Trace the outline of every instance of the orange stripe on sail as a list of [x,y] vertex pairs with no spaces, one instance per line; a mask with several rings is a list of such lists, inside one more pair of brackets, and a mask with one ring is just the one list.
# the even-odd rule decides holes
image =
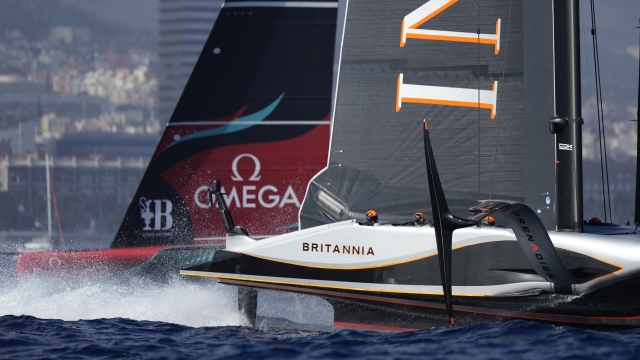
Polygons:
[[400,74],[399,76],[398,74],[397,85],[396,104],[396,112],[400,112],[400,108],[399,104],[401,99],[400,100],[400,96],[401,80],[402,74]]
[[428,15],[424,18],[409,27],[410,28],[414,29],[418,27],[424,23],[437,15],[458,1],[459,0],[452,0],[447,3],[434,12]]
[[495,116],[493,112],[494,107],[493,104],[485,103],[469,102],[457,101],[439,100],[435,99],[415,98],[402,98],[403,102],[417,103],[438,105],[455,106],[475,108],[481,107],[480,108],[492,110],[491,113],[491,119],[494,119]]
[[[499,19],[497,20],[496,21],[496,35],[500,34],[499,33],[499,27],[500,19]],[[495,49],[495,54],[497,55],[499,53],[499,49],[497,45],[497,42],[494,42],[496,46]]]
[[400,38],[400,47],[404,47],[405,43],[404,39],[405,31],[405,27],[404,25],[405,21],[403,18],[402,22]]
[[[478,44],[478,37],[471,37],[448,36],[440,35],[418,34],[410,33],[406,35],[408,39],[409,38],[428,40],[450,41],[455,42],[464,42]],[[482,44],[496,45],[497,41],[493,39],[487,39],[481,38],[479,42]]]

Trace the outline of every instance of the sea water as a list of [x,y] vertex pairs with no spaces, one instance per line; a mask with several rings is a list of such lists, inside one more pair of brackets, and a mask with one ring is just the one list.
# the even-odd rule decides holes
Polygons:
[[[190,282],[178,277],[159,283],[138,279],[123,283],[65,280],[43,275],[17,281],[10,277],[0,281],[0,358],[58,358],[73,359],[96,358],[175,358],[274,359],[289,358],[318,359],[349,358],[384,359],[396,358],[465,359],[473,358],[486,359],[640,359],[640,330],[601,332],[522,321],[499,322],[462,327],[443,327],[411,332],[397,333],[330,329],[314,330],[288,330],[263,324],[258,328],[242,327],[236,304],[238,294],[233,287],[207,282]],[[259,314],[283,317],[294,321],[301,316],[309,316],[321,325],[327,320],[321,316],[330,311],[322,301],[301,303],[294,295],[281,293],[270,298],[259,298]]]

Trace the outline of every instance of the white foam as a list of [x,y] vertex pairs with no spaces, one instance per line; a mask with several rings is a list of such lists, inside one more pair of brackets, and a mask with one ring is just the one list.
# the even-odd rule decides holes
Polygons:
[[97,283],[82,284],[67,282],[55,278],[35,276],[11,285],[3,285],[0,289],[0,316],[9,315],[28,315],[45,319],[58,319],[70,321],[84,319],[121,318],[165,322],[195,327],[239,325],[240,319],[237,309],[237,294],[235,288],[211,283],[203,284],[186,282],[178,278],[162,285],[139,281],[124,285]]

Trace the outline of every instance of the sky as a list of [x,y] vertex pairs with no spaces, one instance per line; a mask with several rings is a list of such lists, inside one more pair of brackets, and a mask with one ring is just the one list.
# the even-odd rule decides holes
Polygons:
[[[595,0],[598,42],[604,100],[612,102],[636,106],[638,85],[638,56],[639,30],[633,28],[639,26],[640,8],[640,0]],[[591,36],[589,32],[591,27],[589,1],[581,0],[582,33],[583,37],[582,50],[584,59],[586,57],[589,65],[587,69],[583,69],[583,83],[585,79],[585,70],[593,77],[593,61]],[[583,94],[583,99],[587,99],[589,94]],[[632,115],[635,120],[635,109]]]
[[[638,48],[640,37],[640,29],[633,28],[639,26],[640,8],[640,0],[595,0],[596,20],[602,90],[603,105],[608,157],[614,161],[631,162],[635,159],[637,136],[637,123],[628,121],[637,118],[638,86]],[[583,129],[584,157],[589,160],[598,160],[597,147],[597,112],[592,37],[590,33],[591,25],[590,0],[580,0],[581,18],[581,58],[583,117],[586,123]]]

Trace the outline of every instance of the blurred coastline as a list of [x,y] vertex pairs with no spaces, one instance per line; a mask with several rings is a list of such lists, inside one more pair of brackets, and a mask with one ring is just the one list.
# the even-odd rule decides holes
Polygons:
[[[33,239],[49,236],[47,202],[53,202],[51,241],[55,248],[64,237],[66,248],[106,248],[118,227],[152,155],[167,120],[157,117],[159,78],[158,33],[158,0],[152,0],[110,5],[70,0],[51,1],[33,0],[22,1],[2,0],[0,6],[0,146],[0,242],[10,247],[21,246]],[[118,14],[126,13],[130,17],[132,11],[147,22],[136,27],[134,21],[117,21]],[[47,183],[47,155],[51,184]]]

